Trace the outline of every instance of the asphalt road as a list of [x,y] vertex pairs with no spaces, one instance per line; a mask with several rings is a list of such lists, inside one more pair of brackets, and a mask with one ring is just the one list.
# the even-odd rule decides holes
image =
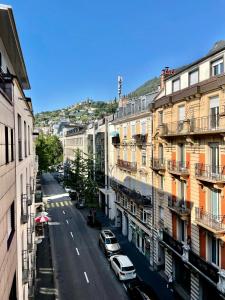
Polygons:
[[69,197],[65,193],[64,189],[60,186],[50,174],[45,174],[43,177],[43,188],[44,196],[48,198],[48,211],[51,218],[49,226],[53,258],[53,265],[55,269],[58,286],[59,300],[113,300],[120,299],[118,300],[129,299],[121,283],[119,282],[110,268],[107,260],[98,246],[98,231],[88,227],[82,214],[72,204]]

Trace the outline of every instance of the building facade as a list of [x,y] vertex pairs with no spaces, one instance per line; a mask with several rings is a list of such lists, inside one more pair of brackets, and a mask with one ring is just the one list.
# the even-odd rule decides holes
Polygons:
[[110,183],[115,195],[115,222],[116,226],[121,228],[122,232],[148,259],[152,267],[154,263],[154,246],[153,213],[153,206],[152,197],[153,193],[152,178],[152,172],[150,165],[152,151],[151,142],[152,138],[151,134],[152,130],[152,115],[149,108],[156,94],[156,92],[136,99],[129,100],[125,99],[121,99],[118,110],[111,123],[113,126],[113,131],[109,133],[108,138],[113,146],[112,151],[108,158],[109,162],[108,172],[110,177]]
[[0,5],[0,17],[2,21],[0,28],[0,139],[0,149],[1,153],[0,170],[0,237],[0,299],[4,300],[27,299],[34,296],[35,255],[34,230],[34,195],[36,171],[35,166],[35,159],[33,141],[33,116],[31,100],[25,97],[24,90],[29,89],[30,86],[16,28],[12,10],[9,6]]
[[184,298],[191,299],[224,299],[225,289],[225,201],[224,197],[225,185],[225,147],[224,143],[225,123],[225,88],[224,61],[225,43],[217,43],[207,56],[183,68],[176,70],[165,69],[162,76],[162,88],[154,103],[153,114],[153,158],[152,163],[155,206],[155,226],[158,230],[159,237],[157,244],[157,263],[168,277],[172,271],[176,288]]

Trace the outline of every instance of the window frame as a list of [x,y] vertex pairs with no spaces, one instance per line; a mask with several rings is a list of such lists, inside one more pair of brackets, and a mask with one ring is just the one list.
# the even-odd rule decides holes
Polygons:
[[[172,81],[172,92],[174,93],[178,91],[180,91],[181,87],[181,81],[179,76],[178,78],[177,78],[173,80]],[[174,88],[174,83],[177,81],[179,81],[179,86],[178,90],[175,91]]]
[[[199,68],[198,68],[191,70],[188,74],[188,83],[189,87],[194,85],[198,83],[199,83]],[[190,81],[191,77],[191,73],[192,74],[196,72],[198,72],[197,81],[198,82],[196,82],[192,84],[191,83],[191,79]]]
[[[210,73],[211,77],[216,76],[218,76],[224,73],[224,57],[222,56],[217,58],[216,58],[211,61],[210,62]],[[217,74],[212,74],[214,73],[213,70],[214,70],[213,66],[214,68],[213,64],[218,61],[219,61],[222,60],[223,67],[223,71],[221,73]]]

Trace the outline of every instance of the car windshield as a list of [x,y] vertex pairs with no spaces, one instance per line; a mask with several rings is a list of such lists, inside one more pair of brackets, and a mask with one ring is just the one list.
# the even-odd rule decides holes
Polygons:
[[122,271],[134,271],[134,267],[133,266],[130,266],[126,267],[122,267]]
[[113,244],[117,243],[117,239],[115,238],[106,238],[105,243],[108,244]]

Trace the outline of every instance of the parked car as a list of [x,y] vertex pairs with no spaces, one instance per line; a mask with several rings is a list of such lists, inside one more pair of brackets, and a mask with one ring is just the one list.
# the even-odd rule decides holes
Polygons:
[[129,258],[125,255],[114,255],[110,257],[110,265],[113,270],[120,281],[130,280],[136,278],[136,271],[132,263]]
[[116,238],[116,237],[112,231],[107,229],[108,230],[104,229],[106,230],[102,230],[99,237],[99,246],[103,249],[106,256],[109,256],[117,254],[120,252],[121,248]]
[[137,278],[127,282],[125,285],[126,286],[126,290],[131,300],[158,300],[158,298],[152,288],[143,281]]

